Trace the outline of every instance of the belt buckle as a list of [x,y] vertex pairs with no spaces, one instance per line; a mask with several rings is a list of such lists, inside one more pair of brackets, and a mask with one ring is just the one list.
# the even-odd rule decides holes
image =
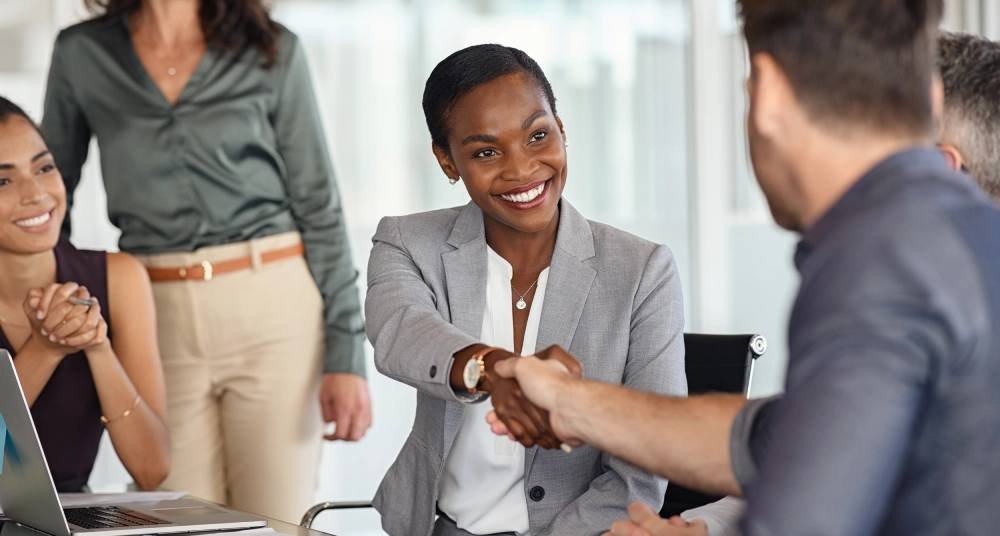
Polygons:
[[213,276],[213,267],[211,263],[207,261],[202,261],[201,265],[203,269],[204,273],[203,280],[207,282],[212,280]]

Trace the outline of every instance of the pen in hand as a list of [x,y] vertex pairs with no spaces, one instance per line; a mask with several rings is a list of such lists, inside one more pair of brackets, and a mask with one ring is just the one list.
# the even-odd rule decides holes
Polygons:
[[88,299],[80,298],[75,296],[71,296],[66,300],[70,303],[77,305],[91,307],[97,305],[97,301],[93,299]]

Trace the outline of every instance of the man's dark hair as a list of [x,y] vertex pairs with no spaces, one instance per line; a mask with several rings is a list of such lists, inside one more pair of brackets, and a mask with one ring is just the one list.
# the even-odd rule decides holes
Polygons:
[[8,99],[0,95],[0,124],[4,124],[14,117],[20,117],[24,119],[41,135],[43,135],[37,125],[28,115],[23,109]]
[[449,113],[461,98],[479,86],[509,74],[522,73],[532,78],[543,92],[553,112],[556,113],[556,100],[551,86],[545,75],[536,62],[521,50],[496,44],[483,44],[469,47],[456,52],[444,59],[433,69],[425,85],[422,104],[426,121],[434,144],[446,151],[449,149],[447,123]]
[[939,40],[939,64],[945,92],[945,108],[939,135],[940,141],[954,144],[962,154],[970,173],[994,199],[1000,202],[1000,44],[981,37],[966,34],[944,33]]
[[837,127],[864,126],[873,131],[907,134],[929,135],[934,129],[930,88],[934,70],[936,29],[942,14],[942,0],[740,0],[743,28],[750,54],[767,53],[783,68],[798,98],[812,119]]

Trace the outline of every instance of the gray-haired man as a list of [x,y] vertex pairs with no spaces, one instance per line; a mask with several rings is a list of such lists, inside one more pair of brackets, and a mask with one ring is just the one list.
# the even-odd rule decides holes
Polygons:
[[996,202],[1000,205],[1000,44],[975,35],[952,33],[944,33],[939,40],[939,64],[945,92],[945,107],[939,121],[939,146],[952,168],[968,172]]

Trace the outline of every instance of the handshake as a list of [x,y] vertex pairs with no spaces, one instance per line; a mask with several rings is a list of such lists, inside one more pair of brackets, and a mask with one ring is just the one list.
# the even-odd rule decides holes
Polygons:
[[506,435],[527,447],[537,446],[548,449],[562,448],[568,452],[571,446],[577,446],[582,443],[575,438],[559,404],[574,382],[582,376],[582,367],[576,359],[559,346],[552,346],[532,356],[523,357],[501,350],[492,351],[486,358],[486,376],[484,383],[491,397],[494,409],[486,418],[493,432],[499,435]]

